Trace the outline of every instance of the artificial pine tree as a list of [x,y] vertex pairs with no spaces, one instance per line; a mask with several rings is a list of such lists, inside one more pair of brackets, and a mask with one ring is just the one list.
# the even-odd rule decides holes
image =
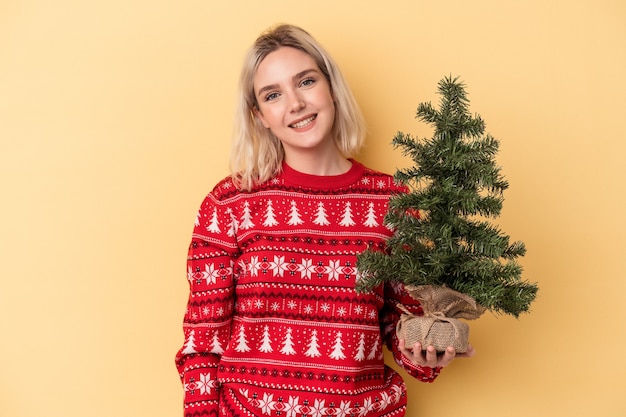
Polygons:
[[537,285],[521,280],[522,269],[515,259],[525,254],[525,247],[522,241],[511,242],[508,236],[487,220],[499,216],[503,202],[503,192],[509,187],[494,160],[500,143],[489,134],[484,134],[485,124],[479,115],[471,116],[464,84],[456,78],[446,77],[439,82],[440,106],[437,110],[429,102],[418,105],[416,117],[434,127],[433,138],[420,140],[399,131],[391,143],[414,161],[413,167],[396,170],[395,179],[408,186],[410,192],[391,197],[385,223],[396,231],[388,240],[386,253],[367,250],[358,257],[358,267],[360,275],[356,290],[366,291],[386,281],[397,281],[413,287],[430,286],[443,286],[473,298],[478,304],[479,315],[486,309],[515,316],[527,311],[537,292]]

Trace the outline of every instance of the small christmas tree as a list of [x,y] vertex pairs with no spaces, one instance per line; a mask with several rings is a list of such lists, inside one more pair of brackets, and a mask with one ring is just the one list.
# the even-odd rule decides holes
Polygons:
[[387,252],[366,251],[358,257],[358,268],[361,276],[357,284],[357,291],[367,291],[385,281],[396,281],[413,286],[443,286],[470,296],[484,309],[516,316],[527,311],[538,290],[537,285],[521,280],[522,267],[515,260],[525,254],[525,245],[519,241],[511,243],[509,237],[486,219],[499,217],[503,202],[503,192],[509,187],[494,160],[499,144],[495,138],[485,132],[485,123],[478,115],[472,116],[469,111],[469,103],[464,86],[457,78],[447,77],[439,82],[440,107],[437,111],[430,103],[419,104],[416,118],[433,126],[433,138],[420,140],[399,131],[391,143],[414,161],[414,166],[396,171],[395,179],[409,187],[409,193],[391,197],[385,223],[396,231],[387,241]]

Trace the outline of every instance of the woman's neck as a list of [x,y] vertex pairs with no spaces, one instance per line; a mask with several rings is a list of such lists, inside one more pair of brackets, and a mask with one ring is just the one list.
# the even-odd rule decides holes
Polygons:
[[285,155],[285,163],[293,169],[306,174],[321,176],[341,175],[349,171],[352,165],[352,162],[342,156],[339,152],[335,151],[327,155],[313,154]]

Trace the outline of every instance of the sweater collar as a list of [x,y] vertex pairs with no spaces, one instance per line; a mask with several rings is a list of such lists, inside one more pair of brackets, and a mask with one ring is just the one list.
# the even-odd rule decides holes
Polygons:
[[297,171],[288,165],[283,160],[282,167],[282,171],[281,175],[285,183],[288,184],[306,188],[319,189],[334,189],[347,187],[355,183],[362,177],[364,170],[364,166],[356,160],[349,159],[352,164],[349,170],[345,173],[338,175],[321,176],[309,174]]

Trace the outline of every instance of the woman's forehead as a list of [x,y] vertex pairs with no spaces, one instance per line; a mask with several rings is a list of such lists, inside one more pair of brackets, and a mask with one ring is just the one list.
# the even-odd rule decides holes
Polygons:
[[320,71],[318,66],[313,57],[301,50],[290,47],[281,47],[267,55],[259,64],[255,72],[254,79],[255,88],[262,84],[289,81],[294,77],[303,72],[309,70],[313,70]]

